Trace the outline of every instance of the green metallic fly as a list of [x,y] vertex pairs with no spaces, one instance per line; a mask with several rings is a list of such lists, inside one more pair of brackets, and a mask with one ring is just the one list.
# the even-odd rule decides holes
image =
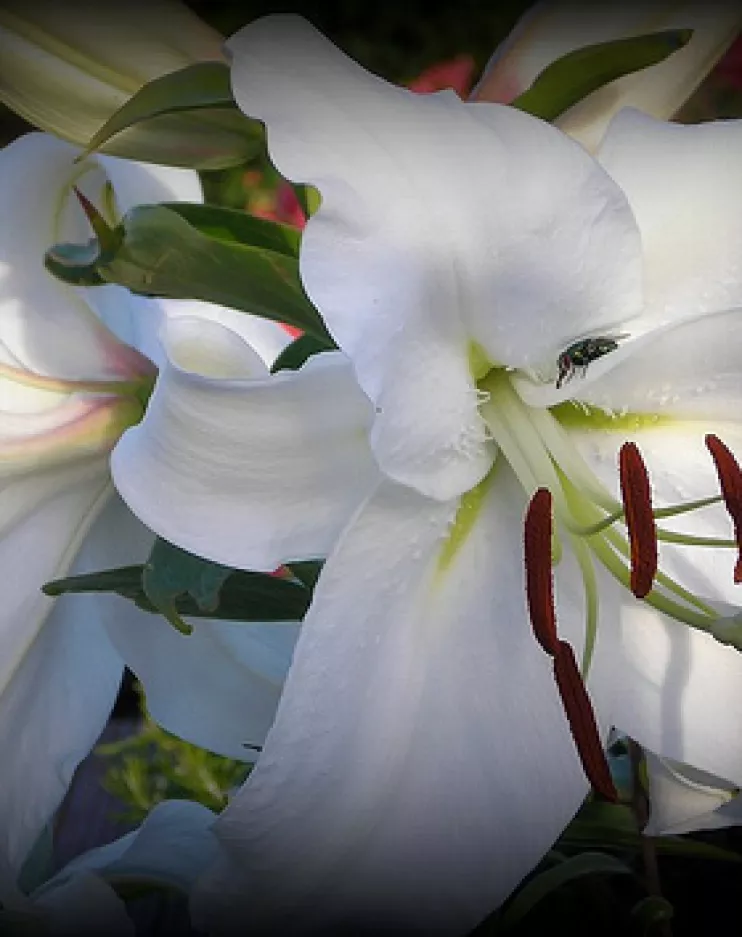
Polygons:
[[583,339],[570,345],[557,359],[558,375],[555,388],[560,389],[563,384],[572,378],[579,368],[583,377],[590,363],[617,349],[620,340],[628,337],[627,333],[614,336],[600,336]]

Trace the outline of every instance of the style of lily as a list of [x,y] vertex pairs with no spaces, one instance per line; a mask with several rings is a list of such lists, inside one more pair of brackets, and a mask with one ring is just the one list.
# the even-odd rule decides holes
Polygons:
[[[216,344],[216,336],[184,321],[169,323],[166,363],[144,420],[123,436],[111,459],[115,484],[132,510],[158,533],[194,552],[238,567],[268,569],[291,559],[327,556],[264,750],[246,783],[214,825],[224,856],[193,899],[198,924],[213,932],[297,933],[466,933],[502,901],[544,854],[578,808],[588,788],[552,671],[552,661],[534,636],[524,589],[523,523],[526,506],[540,488],[553,500],[558,637],[576,649],[603,740],[615,725],[648,749],[740,784],[742,767],[737,715],[742,703],[742,656],[708,633],[719,624],[710,601],[735,604],[735,542],[706,435],[740,452],[742,374],[742,178],[737,169],[742,123],[671,126],[630,110],[612,120],[596,159],[557,128],[503,105],[463,102],[452,93],[418,96],[365,72],[299,17],[267,17],[230,39],[234,96],[245,113],[265,122],[272,159],[283,176],[318,188],[323,203],[304,229],[300,261],[303,284],[342,351],[315,355],[299,372],[262,379],[213,379],[188,363],[189,348]],[[638,600],[626,510],[636,510],[661,536],[655,585]],[[647,493],[622,495],[618,467],[621,452],[630,451],[628,478],[648,468],[655,508]],[[224,331],[217,340],[235,359],[246,346]],[[652,548],[640,535],[639,561]]]
[[[42,584],[64,576],[145,561],[154,539],[115,496],[109,474],[109,456],[123,430],[142,418],[161,356],[157,334],[163,318],[182,315],[233,321],[271,359],[287,340],[279,326],[199,303],[170,304],[133,296],[115,285],[76,290],[50,276],[43,267],[44,250],[61,241],[86,241],[91,231],[72,187],[105,210],[109,221],[138,203],[202,199],[197,174],[101,157],[74,163],[79,150],[50,136],[32,132],[0,150],[0,204],[4,221],[0,241],[0,560],[4,585],[0,624],[0,740],[4,753],[0,777],[0,867],[16,875],[39,833],[57,808],[77,765],[99,737],[117,695],[125,661],[143,682],[152,714],[168,731],[233,758],[254,758],[243,742],[261,740],[272,719],[296,629],[198,621],[191,636],[180,635],[166,621],[114,596],[69,594],[55,601],[41,593]],[[0,874],[1,889],[13,886]],[[195,685],[204,695],[193,698]]]
[[686,46],[659,64],[621,78],[592,93],[564,113],[555,124],[591,151],[596,150],[612,117],[623,108],[634,107],[655,118],[669,119],[680,109],[731,45],[742,28],[742,9],[723,0],[706,3],[658,0],[632,0],[609,8],[581,0],[542,0],[528,10],[511,33],[495,52],[473,94],[476,100],[508,103],[528,88],[543,69],[562,56],[586,46],[669,29],[693,29],[693,36]]

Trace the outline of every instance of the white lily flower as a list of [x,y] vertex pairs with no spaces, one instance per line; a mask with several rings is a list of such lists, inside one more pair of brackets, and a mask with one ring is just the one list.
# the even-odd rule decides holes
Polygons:
[[528,88],[544,69],[558,58],[585,46],[671,29],[694,29],[694,34],[688,44],[661,63],[610,83],[587,97],[562,115],[555,123],[593,152],[597,149],[611,120],[622,108],[633,107],[659,119],[671,118],[688,99],[727,50],[742,29],[742,8],[725,0],[703,3],[672,0],[633,0],[608,7],[585,0],[543,0],[528,10],[505,41],[496,51],[473,95],[474,99],[508,103]]
[[[198,62],[223,62],[223,37],[177,0],[130,0],[126,3],[101,5],[85,0],[33,0],[6,0],[0,10],[0,100],[32,124],[83,147],[103,125],[145,83]],[[237,115],[211,111],[197,115],[171,114],[143,122],[112,138],[102,149],[108,154],[174,165],[214,168],[239,163],[255,149],[244,121]]]
[[[74,163],[78,150],[50,136],[35,133],[20,138],[0,152],[0,205],[4,222],[0,238],[0,564],[4,585],[0,622],[0,742],[4,755],[0,776],[0,861],[15,874],[64,794],[77,764],[92,748],[109,716],[126,662],[144,683],[151,713],[167,730],[230,757],[253,759],[243,742],[260,742],[271,722],[297,628],[197,621],[192,636],[179,635],[163,618],[145,613],[119,597],[100,595],[65,596],[55,601],[40,592],[43,583],[72,574],[144,562],[154,538],[116,497],[110,480],[109,455],[124,428],[141,418],[161,354],[156,336],[165,317],[229,320],[271,359],[288,339],[278,325],[199,303],[162,303],[134,296],[115,286],[76,290],[58,281],[43,268],[43,250],[60,241],[86,239],[87,222],[71,189],[74,184],[95,203],[121,214],[140,202],[203,198],[196,173],[128,163],[107,156]],[[267,373],[264,362],[250,350],[257,373]]]
[[[630,593],[629,546],[620,513],[617,454],[627,439],[637,441],[648,463],[657,505],[691,508],[696,500],[718,495],[719,483],[703,437],[713,431],[739,450],[742,343],[742,179],[736,166],[742,123],[670,126],[629,110],[612,121],[598,161],[560,130],[506,106],[464,103],[453,94],[414,95],[365,72],[299,17],[268,17],[231,38],[234,95],[246,113],[265,121],[273,162],[286,177],[317,186],[323,201],[302,236],[301,269],[304,286],[354,370],[362,396],[339,352],[313,358],[297,373],[258,382],[213,379],[188,367],[187,348],[197,341],[176,322],[169,329],[169,356],[144,421],[124,435],[111,459],[116,486],[133,511],[169,540],[225,563],[268,569],[278,561],[329,554],[302,630],[275,720],[256,768],[215,825],[225,856],[200,891],[195,907],[200,923],[212,932],[301,933],[466,933],[507,896],[566,826],[587,791],[548,656],[534,639],[526,603],[522,551],[524,506],[538,487],[552,490],[561,556],[557,585],[559,631],[582,655],[603,739],[615,725],[650,749],[733,780],[742,781],[742,754],[736,718],[742,702],[742,656],[703,633],[715,615],[699,594],[734,604],[733,551],[703,545],[702,537],[729,537],[730,520],[719,503],[675,517],[689,544],[661,543],[661,579],[642,602]],[[573,373],[590,337],[605,338],[606,354]]]
[[674,835],[701,830],[717,829],[742,824],[742,802],[739,796],[739,788],[723,779],[684,764],[657,756],[645,751],[650,809],[649,820],[643,832],[649,836]]
[[17,933],[30,933],[45,937],[97,937],[103,933],[117,937],[136,937],[136,926],[127,912],[125,904],[114,889],[133,885],[175,889],[187,895],[199,877],[218,856],[218,843],[212,831],[215,815],[201,804],[173,800],[156,805],[139,828],[104,846],[90,850],[70,862],[50,879],[27,896],[18,891],[4,901],[4,909],[0,911],[0,926],[17,927]]

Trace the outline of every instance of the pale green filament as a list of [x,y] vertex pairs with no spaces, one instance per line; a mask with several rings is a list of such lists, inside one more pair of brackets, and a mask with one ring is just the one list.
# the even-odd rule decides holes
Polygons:
[[[556,562],[561,551],[558,529],[568,536],[583,577],[585,593],[586,622],[582,666],[583,676],[587,676],[594,652],[598,617],[598,590],[593,557],[628,591],[631,584],[631,553],[627,537],[616,529],[615,524],[625,524],[624,506],[612,496],[577,451],[573,440],[550,411],[528,407],[515,392],[506,370],[494,369],[477,385],[488,397],[480,409],[494,439],[529,498],[540,486],[549,489],[553,497],[555,520],[553,542]],[[644,600],[652,607],[674,619],[713,635],[713,625],[721,618],[715,610],[662,571],[657,570],[654,586]],[[737,547],[736,541],[678,533],[659,528],[657,539],[675,544],[714,547]],[[719,495],[653,511],[656,518],[669,518],[720,502]],[[639,415],[638,424],[658,422],[651,417]]]

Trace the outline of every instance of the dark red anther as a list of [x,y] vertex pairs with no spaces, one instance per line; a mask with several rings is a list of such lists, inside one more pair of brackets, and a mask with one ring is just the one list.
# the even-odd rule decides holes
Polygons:
[[585,773],[593,788],[606,798],[615,802],[617,796],[603,748],[592,706],[570,645],[558,639],[553,589],[551,549],[552,533],[552,497],[548,489],[539,489],[529,503],[525,519],[525,555],[527,600],[534,635],[545,652],[553,658],[554,675],[570,728]]
[[658,563],[658,554],[656,528],[652,507],[651,490],[647,470],[638,448],[633,442],[627,442],[620,449],[620,480],[631,554],[631,591],[638,598],[644,598],[651,590]]
[[576,661],[572,647],[567,642],[559,641],[557,650],[554,656],[554,675],[569,723],[571,732],[586,776],[595,790],[608,800],[616,802],[618,797],[604,750],[600,739],[600,735],[594,711]]
[[526,513],[524,531],[526,590],[529,611],[534,635],[545,652],[553,656],[556,652],[558,644],[553,588],[551,549],[552,535],[552,496],[548,489],[541,488],[533,495]]
[[714,461],[725,505],[732,520],[739,551],[734,573],[734,583],[742,583],[742,471],[734,456],[724,443],[716,435],[708,434],[705,438],[706,445]]

